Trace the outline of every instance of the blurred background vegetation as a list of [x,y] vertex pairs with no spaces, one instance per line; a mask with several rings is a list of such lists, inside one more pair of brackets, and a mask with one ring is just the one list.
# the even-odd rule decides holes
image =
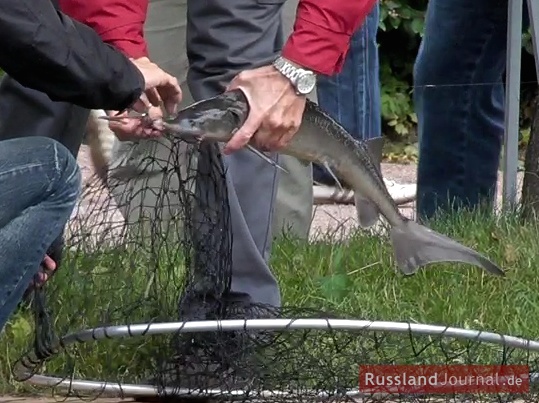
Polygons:
[[[404,160],[415,161],[417,157],[416,145],[417,141],[416,119],[412,101],[413,67],[423,33],[425,12],[429,0],[381,0],[380,27],[378,34],[378,38],[380,57],[380,74],[382,85],[382,108],[383,132],[386,137],[386,157],[390,160]],[[530,126],[533,115],[533,102],[538,90],[533,56],[531,46],[531,39],[529,31],[524,33],[522,58],[520,140],[521,150],[525,147],[529,139]]]

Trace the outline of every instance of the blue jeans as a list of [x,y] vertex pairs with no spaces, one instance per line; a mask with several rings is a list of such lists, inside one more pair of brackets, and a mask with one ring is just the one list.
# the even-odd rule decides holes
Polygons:
[[48,248],[61,233],[71,214],[79,195],[81,184],[81,176],[76,160],[66,148],[56,141],[41,137],[25,137],[23,138],[0,141],[0,227],[0,332],[17,306],[35,274],[36,274]]
[[[330,77],[320,76],[317,83],[317,95],[319,106],[342,125],[353,136],[359,140],[364,140],[381,137],[381,103],[379,69],[379,60],[377,42],[377,32],[379,24],[379,4],[377,3],[368,16],[363,26],[353,35],[349,50],[342,70],[339,74]],[[313,177],[316,182],[333,182],[330,176],[323,168],[313,165]]]
[[437,211],[448,212],[460,208],[476,208],[482,206],[491,207],[496,193],[497,173],[504,132],[504,91],[502,80],[506,64],[507,0],[429,0],[427,12],[425,33],[414,68],[414,96],[415,108],[418,118],[419,142],[419,155],[417,193],[417,206],[419,219],[430,219]]

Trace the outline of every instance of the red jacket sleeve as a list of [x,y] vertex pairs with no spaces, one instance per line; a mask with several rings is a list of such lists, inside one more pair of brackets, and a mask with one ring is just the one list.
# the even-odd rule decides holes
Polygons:
[[282,55],[292,62],[321,74],[332,75],[340,72],[349,48],[350,38],[363,22],[374,6],[377,0],[300,0],[299,3],[293,32],[283,48]]
[[128,57],[137,58],[148,55],[147,46],[145,39],[143,29],[146,18],[148,6],[148,0],[59,0],[60,10],[72,18],[93,28],[104,42],[111,44],[127,55]]

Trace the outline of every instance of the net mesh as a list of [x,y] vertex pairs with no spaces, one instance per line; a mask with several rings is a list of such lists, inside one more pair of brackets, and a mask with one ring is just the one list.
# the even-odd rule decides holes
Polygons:
[[[129,158],[139,161],[133,168],[114,167],[105,184],[96,177],[88,179],[81,201],[64,235],[65,245],[62,267],[44,287],[35,291],[26,309],[34,314],[35,336],[28,354],[19,361],[19,380],[32,374],[46,374],[68,382],[68,392],[82,397],[74,379],[106,381],[108,385],[156,385],[158,397],[186,396],[199,397],[207,389],[220,391],[211,400],[307,401],[324,400],[352,400],[348,395],[358,388],[358,366],[364,364],[527,364],[532,372],[537,372],[537,354],[528,350],[481,342],[480,338],[463,340],[434,335],[374,331],[369,326],[357,330],[313,329],[249,330],[245,329],[192,332],[172,331],[160,334],[136,334],[129,325],[201,320],[279,318],[351,318],[345,313],[325,312],[304,308],[264,306],[246,302],[231,292],[232,240],[224,164],[215,145],[193,145],[174,140],[158,140],[139,154],[135,144]],[[470,401],[496,401],[514,398],[523,401],[539,401],[539,396],[533,387],[526,395],[504,395],[428,396],[380,395],[354,396],[364,401],[448,401],[456,399]],[[62,337],[82,330],[115,325],[124,327],[121,339],[112,334],[92,335],[87,342],[77,335],[78,342],[69,343]],[[84,397],[96,398],[110,392],[99,386],[93,392],[85,391]]]

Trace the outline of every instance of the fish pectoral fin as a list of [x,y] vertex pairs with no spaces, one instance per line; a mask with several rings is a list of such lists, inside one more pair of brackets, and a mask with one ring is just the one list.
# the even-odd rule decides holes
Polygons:
[[358,221],[359,225],[363,228],[368,228],[374,225],[378,221],[380,217],[380,213],[376,205],[368,199],[364,197],[359,193],[355,191],[354,198]]
[[276,162],[266,155],[252,146],[250,145],[246,145],[247,149],[271,165],[280,170],[288,174],[290,173],[287,170],[282,167]]
[[327,162],[325,162],[322,164],[326,171],[328,172],[335,182],[340,191],[343,191],[344,189],[342,185],[337,177],[333,171],[330,166]]
[[402,272],[407,275],[413,274],[421,267],[431,263],[440,262],[456,262],[465,263],[477,266],[494,275],[501,276],[505,276],[505,274],[499,267],[484,256],[472,249],[463,245],[448,237],[432,230],[413,221],[405,221],[402,225],[391,228],[391,236],[395,257],[398,265]]

